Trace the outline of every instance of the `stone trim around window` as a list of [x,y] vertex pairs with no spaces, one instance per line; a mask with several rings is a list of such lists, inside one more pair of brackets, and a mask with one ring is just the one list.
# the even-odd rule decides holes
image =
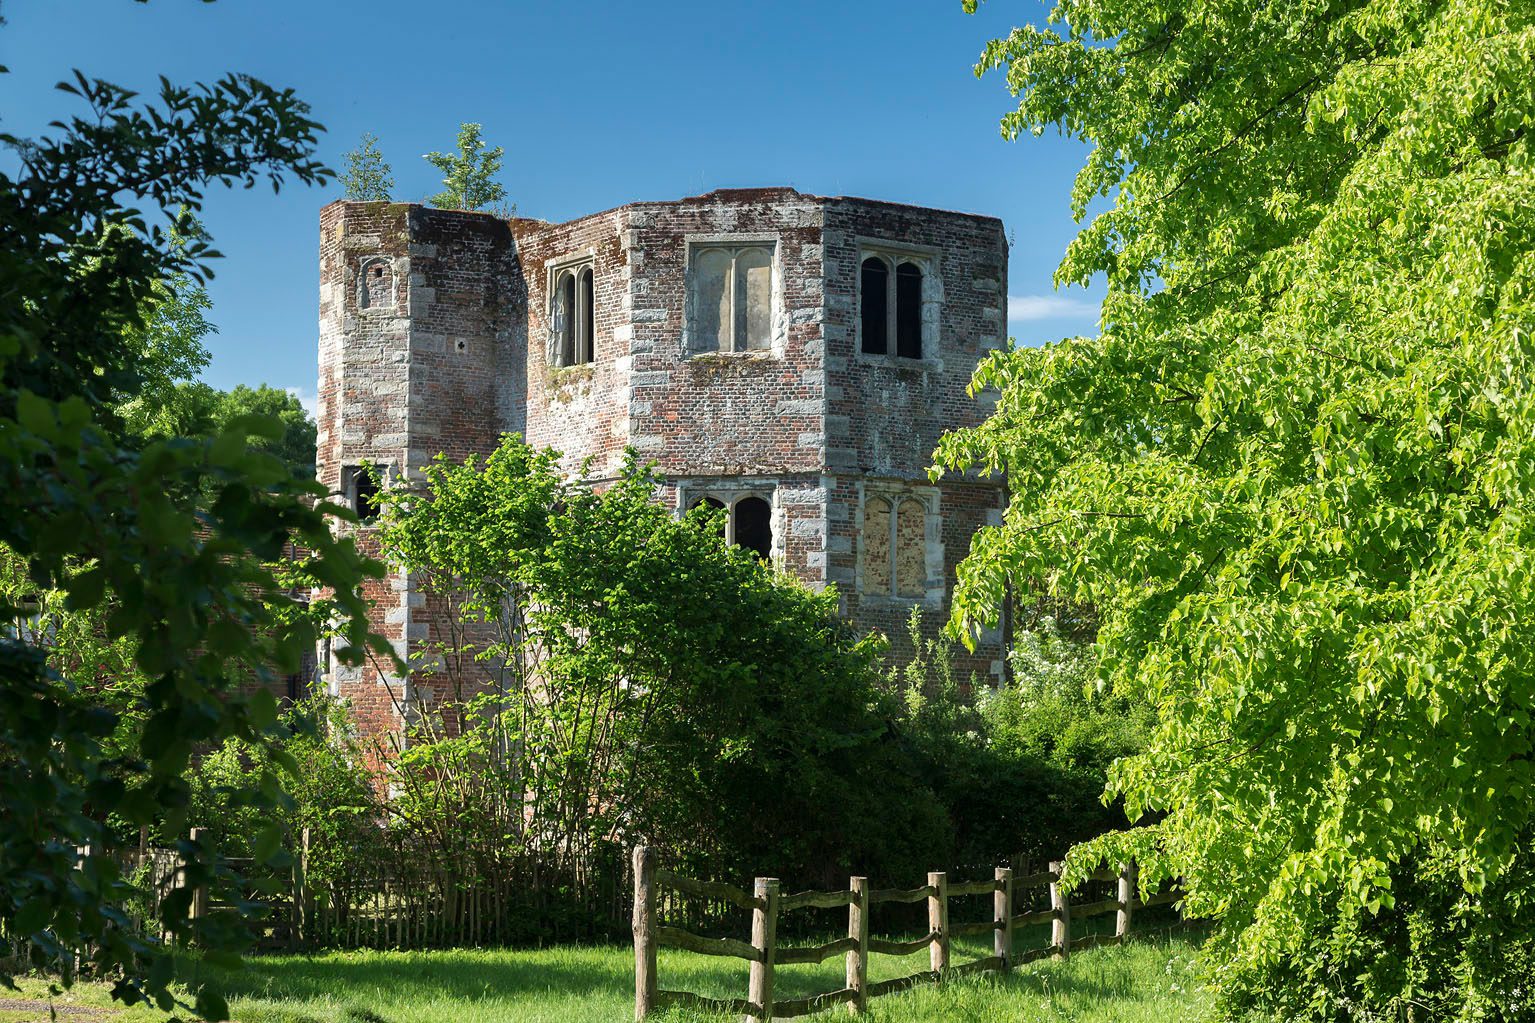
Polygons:
[[363,256],[358,265],[355,292],[355,302],[357,310],[360,314],[394,313],[398,304],[397,283],[399,276],[396,260],[386,255]]
[[[854,290],[853,303],[853,349],[856,360],[898,367],[941,370],[943,366],[943,350],[940,325],[944,298],[941,261],[941,251],[938,247],[860,236],[857,240],[857,256],[853,269]],[[921,355],[915,358],[898,355],[897,302],[898,276],[901,264],[911,264],[922,272],[918,323],[920,327]],[[864,262],[872,258],[881,260],[887,268],[885,312],[886,350],[882,353],[864,351]]]
[[718,482],[699,481],[691,483],[683,482],[678,485],[677,515],[684,515],[700,501],[716,502],[727,510],[725,541],[733,545],[742,540],[736,534],[738,507],[743,500],[756,499],[766,502],[769,510],[768,522],[770,533],[768,555],[771,563],[781,563],[785,555],[785,512],[778,499],[778,487],[773,483],[722,480]]
[[[896,481],[870,481],[861,483],[857,510],[856,587],[863,602],[941,607],[944,601],[944,551],[939,488]],[[912,527],[913,509],[921,509],[920,532]]]
[[[787,335],[787,317],[784,311],[783,276],[783,250],[778,233],[721,233],[705,234],[689,233],[684,236],[684,309],[682,339],[682,357],[783,358]],[[768,269],[770,277],[765,344],[755,348],[749,346],[750,337],[737,337],[732,322],[727,344],[716,344],[714,339],[701,337],[699,324],[703,316],[698,269],[701,256],[710,251],[731,253],[736,256],[753,249],[768,249]],[[732,288],[730,307],[732,314],[737,310],[735,289],[741,285],[735,278],[735,264],[732,258],[731,273],[725,285]]]
[[[547,261],[545,265],[546,363],[552,367],[566,367],[592,364],[596,362],[595,271],[595,252],[589,250],[569,254]],[[567,296],[561,293],[567,273],[572,285]]]

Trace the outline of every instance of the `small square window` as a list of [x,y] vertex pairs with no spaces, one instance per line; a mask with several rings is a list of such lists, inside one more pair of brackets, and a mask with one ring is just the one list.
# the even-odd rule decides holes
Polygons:
[[387,474],[387,467],[350,465],[342,468],[343,499],[346,505],[357,514],[361,523],[366,525],[375,523],[381,511],[381,495],[383,488],[383,480]]

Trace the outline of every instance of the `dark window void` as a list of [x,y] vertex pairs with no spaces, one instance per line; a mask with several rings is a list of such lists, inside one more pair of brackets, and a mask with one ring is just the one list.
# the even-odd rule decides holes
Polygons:
[[922,357],[921,329],[922,283],[922,270],[913,263],[902,263],[896,271],[896,316],[897,356],[918,359]]
[[358,469],[355,476],[354,489],[354,508],[360,520],[366,523],[376,521],[381,510],[380,501],[381,484],[372,471],[364,469]]
[[747,497],[737,502],[734,509],[734,540],[736,544],[756,552],[759,557],[765,560],[770,557],[772,545],[771,510],[767,501],[757,497]]
[[594,288],[593,271],[589,267],[581,270],[579,286],[578,317],[575,359],[576,363],[591,363],[594,359]]
[[862,352],[872,354],[886,354],[888,350],[888,268],[884,261],[875,256],[863,260],[861,271],[861,322]]
[[558,276],[555,310],[555,328],[558,348],[556,360],[557,364],[563,366],[574,365],[576,356],[577,292],[575,275],[565,271]]
[[[724,510],[726,506],[718,499],[711,497],[705,497],[696,500],[691,504],[691,509],[706,508],[712,510]],[[726,521],[725,517],[720,517],[718,525],[718,535],[723,539],[726,534]]]

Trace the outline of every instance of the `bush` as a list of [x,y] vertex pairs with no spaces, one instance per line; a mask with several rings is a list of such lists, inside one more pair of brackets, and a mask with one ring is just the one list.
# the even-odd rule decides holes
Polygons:
[[1111,762],[1140,749],[1150,711],[1101,694],[1096,686],[1097,664],[1091,643],[1092,621],[1075,614],[1073,633],[1062,632],[1054,615],[1044,614],[1015,634],[1010,683],[995,689],[974,678],[962,681],[954,675],[952,643],[922,638],[920,612],[913,609],[909,627],[916,658],[890,677],[900,697],[900,727],[923,776],[929,780],[947,820],[950,839],[943,858],[950,863],[984,864],[1020,854],[1035,862],[1058,858],[1073,844],[1127,824],[1119,806],[1105,806],[1102,796]]

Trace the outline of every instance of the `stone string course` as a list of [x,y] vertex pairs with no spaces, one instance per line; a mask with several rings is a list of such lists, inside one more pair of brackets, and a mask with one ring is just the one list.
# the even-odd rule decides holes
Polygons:
[[[666,480],[657,499],[679,510],[702,496],[763,495],[773,506],[774,557],[808,585],[837,587],[843,611],[857,628],[884,631],[897,664],[911,656],[905,621],[920,606],[928,637],[945,621],[956,568],[977,528],[999,521],[1004,492],[996,481],[950,476],[933,485],[926,474],[942,431],[982,420],[988,405],[965,394],[976,361],[1005,342],[1006,241],[998,219],[858,199],[817,197],[784,188],[723,190],[674,202],[639,202],[560,224],[387,203],[334,202],[320,217],[319,477],[334,494],[345,495],[345,468],[366,461],[412,475],[442,452],[454,460],[490,451],[504,431],[561,451],[572,475],[589,459],[588,477],[598,483],[618,473],[627,446],[656,463]],[[765,242],[774,248],[772,349],[747,353],[698,353],[685,348],[689,242],[732,238]],[[913,251],[935,272],[924,285],[922,360],[867,356],[858,351],[859,255],[872,246],[883,252]],[[865,494],[896,502],[913,495],[928,509],[919,552],[901,551],[904,578],[926,572],[922,598],[867,592],[860,565]],[[364,732],[398,738],[404,707],[445,699],[441,674],[418,686],[372,666],[330,673],[332,690],[348,699]],[[590,262],[594,279],[594,362],[563,368],[551,364],[550,267]],[[369,587],[377,627],[406,658],[437,637],[444,608],[430,606],[412,578],[397,575]],[[958,667],[988,680],[1001,673],[1001,637],[989,634]],[[364,549],[377,549],[371,529],[357,536]]]

